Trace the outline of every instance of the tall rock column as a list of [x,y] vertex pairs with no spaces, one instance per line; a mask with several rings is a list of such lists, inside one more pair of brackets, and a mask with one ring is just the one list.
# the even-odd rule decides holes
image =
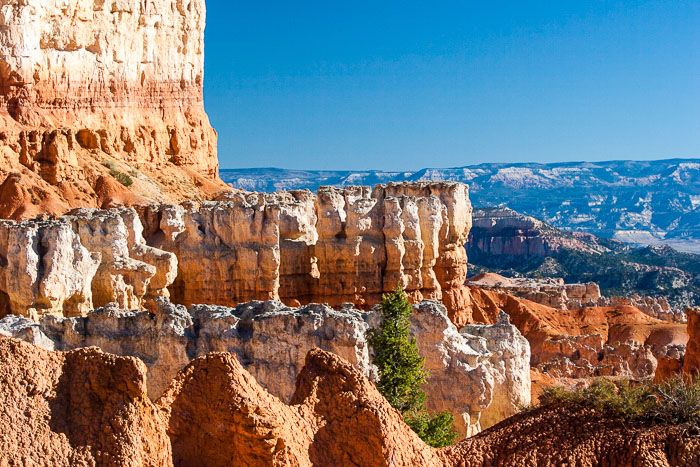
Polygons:
[[[113,0],[91,1],[69,0],[0,0],[0,155],[0,181],[7,181],[1,188],[22,195],[13,206],[3,206],[0,215],[13,218],[28,217],[40,212],[63,213],[71,207],[101,207],[114,201],[133,202],[142,198],[163,199],[201,196],[205,191],[225,188],[218,176],[216,137],[203,107],[203,79],[205,11],[205,0]],[[123,184],[128,174],[133,184]]]

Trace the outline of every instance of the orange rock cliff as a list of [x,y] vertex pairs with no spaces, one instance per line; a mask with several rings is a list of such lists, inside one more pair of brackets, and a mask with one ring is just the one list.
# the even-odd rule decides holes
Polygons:
[[77,206],[101,207],[116,202],[129,204],[146,200],[171,200],[183,198],[201,198],[226,186],[219,180],[216,152],[216,135],[203,108],[203,38],[205,22],[205,0],[172,1],[154,0],[143,2],[114,0],[91,2],[29,0],[21,2],[2,0],[0,26],[0,175],[1,217],[26,218],[41,213],[60,213]]

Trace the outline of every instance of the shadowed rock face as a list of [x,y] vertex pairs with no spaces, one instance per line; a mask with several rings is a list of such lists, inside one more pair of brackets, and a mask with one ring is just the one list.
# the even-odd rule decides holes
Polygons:
[[123,308],[147,308],[149,300],[163,296],[186,306],[196,303],[231,306],[250,300],[281,300],[290,304],[316,302],[339,306],[346,301],[366,310],[381,300],[382,293],[401,285],[415,303],[425,299],[442,300],[452,313],[468,307],[465,285],[467,258],[462,246],[470,229],[471,209],[466,185],[447,182],[407,184],[322,190],[316,195],[306,192],[263,194],[237,191],[228,193],[220,201],[184,206],[165,204],[134,208],[76,209],[61,218],[19,222],[7,221],[0,223],[0,293],[0,316],[11,313],[37,318],[45,313],[62,313],[66,316],[84,315],[88,310],[115,301]]
[[[110,0],[95,2],[52,2],[44,0],[13,1],[1,0],[3,18],[0,33],[0,154],[0,180],[6,180],[2,190],[15,198],[0,210],[3,217],[26,218],[42,212],[61,213],[75,206],[100,207],[114,201],[131,202],[148,199],[172,199],[200,196],[210,188],[222,189],[226,186],[219,180],[216,153],[216,135],[203,108],[203,77],[205,10],[205,0],[165,1]],[[127,174],[134,169],[134,185],[128,190],[109,173],[112,167],[102,167],[103,160],[111,160],[116,170]]]
[[[325,305],[313,304],[298,308],[287,307],[279,302],[250,302],[231,308],[201,305],[194,305],[189,310],[158,299],[154,313],[121,310],[113,304],[95,311],[84,318],[60,318],[47,314],[38,326],[29,320],[11,315],[0,321],[0,332],[41,345],[63,350],[94,346],[115,354],[140,357],[148,367],[148,394],[155,399],[161,395],[174,376],[194,358],[216,352],[232,352],[265,389],[286,402],[292,399],[296,379],[303,367],[306,354],[315,347],[340,355],[371,380],[376,375],[370,359],[371,349],[366,340],[368,330],[379,325],[379,314],[355,310],[350,305],[336,311]],[[505,320],[493,326],[472,326],[460,333],[449,320],[444,305],[425,300],[414,307],[411,328],[432,377],[425,386],[428,408],[435,411],[449,410],[456,417],[455,428],[463,437],[481,431],[481,419],[488,426],[516,412],[530,401],[529,347],[526,340]]]
[[82,349],[67,353],[50,352],[14,339],[0,338],[0,403],[4,409],[0,412],[0,463],[8,465],[101,465],[160,466],[171,464],[171,448],[166,432],[167,427],[146,395],[146,368],[138,359],[104,354],[98,349]]
[[688,318],[687,330],[688,329],[689,338],[685,354],[683,361],[683,365],[682,369],[685,374],[697,377],[700,375],[700,309],[696,308],[685,310]]

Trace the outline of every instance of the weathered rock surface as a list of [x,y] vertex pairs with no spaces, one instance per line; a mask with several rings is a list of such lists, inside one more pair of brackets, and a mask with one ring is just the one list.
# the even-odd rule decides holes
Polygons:
[[146,368],[138,359],[112,356],[93,348],[64,353],[47,351],[20,341],[0,337],[0,405],[4,408],[0,412],[0,465],[97,465],[162,466],[172,464],[171,447],[166,432],[167,426],[162,420],[156,408],[146,395]]
[[693,377],[700,375],[700,309],[696,308],[686,310],[688,321],[687,327],[689,338],[683,362],[682,372]]
[[686,434],[687,427],[657,425],[653,426],[631,425],[590,411],[566,407],[548,406],[511,417],[490,430],[440,451],[440,455],[446,460],[445,465],[456,466],[481,466],[485,465],[520,466],[600,465],[613,466],[651,465],[656,466],[678,466],[695,465],[700,462],[700,439]]
[[[169,434],[172,441],[174,462],[184,465],[229,465],[236,463],[253,466],[322,465],[440,465],[436,452],[424,444],[404,423],[400,414],[389,405],[360,371],[334,354],[312,349],[298,378],[293,403],[290,407],[269,394],[228,354],[213,354],[196,360],[181,373],[158,403],[169,423]],[[219,402],[215,405],[210,404],[212,397]]]
[[506,277],[493,273],[483,273],[467,279],[467,284],[512,295],[554,308],[569,310],[579,309],[585,306],[603,307],[631,305],[648,315],[661,320],[672,322],[685,322],[685,313],[681,311],[672,309],[665,297],[642,297],[636,293],[626,297],[620,297],[616,296],[608,297],[601,295],[600,287],[595,282],[566,284],[562,278],[548,278],[538,279],[519,277]]
[[689,338],[684,324],[663,322],[653,318],[630,306],[606,307],[586,307],[574,310],[561,310],[495,291],[469,285],[471,305],[466,313],[451,315],[451,319],[460,326],[469,323],[496,323],[500,310],[504,310],[529,343],[531,351],[531,365],[553,377],[582,378],[597,376],[652,377],[658,364],[657,359],[667,356],[670,346],[684,346]]
[[122,308],[143,308],[145,300],[169,295],[168,287],[174,282],[177,271],[177,259],[174,254],[148,246],[142,236],[143,227],[135,211],[131,207],[109,210],[79,209],[59,218],[18,222],[0,221],[0,316],[10,313],[27,316],[37,319],[42,315],[52,313],[68,316],[82,316],[95,307],[116,301]]
[[[0,180],[5,180],[1,190],[9,196],[0,213],[3,217],[26,218],[45,212],[60,214],[74,206],[103,207],[115,202],[137,202],[205,196],[226,187],[219,179],[216,152],[216,135],[203,108],[203,77],[205,5],[203,0],[165,1],[108,0],[99,2],[30,0],[21,2],[2,0],[0,24],[0,155]],[[134,184],[127,188],[116,180],[116,171],[131,176]]]
[[10,313],[36,317],[45,313],[62,313],[66,316],[81,316],[91,309],[114,301],[126,309],[145,308],[156,297],[170,297],[173,302],[187,306],[197,303],[232,306],[250,300],[280,300],[288,304],[327,303],[335,307],[349,301],[366,310],[380,301],[382,294],[401,284],[415,303],[425,299],[442,300],[451,312],[458,312],[468,306],[465,285],[467,258],[462,246],[470,227],[470,207],[466,185],[447,182],[408,184],[321,190],[317,196],[308,192],[262,194],[247,192],[229,192],[222,201],[180,205],[160,204],[134,208],[76,209],[61,218],[19,222],[5,221],[0,224],[0,293],[0,316]]
[[519,414],[474,437],[447,448],[429,448],[406,426],[399,412],[391,408],[359,370],[339,356],[316,349],[308,353],[289,406],[263,389],[232,354],[215,353],[196,359],[178,374],[154,406],[145,395],[145,369],[137,359],[109,356],[93,348],[64,353],[47,351],[12,339],[0,338],[0,398],[5,408],[0,414],[0,462],[10,465],[211,465],[289,466],[334,465],[393,466],[524,465],[560,465],[566,461],[584,465],[696,465],[700,460],[700,444],[680,427],[653,426],[647,427],[629,426],[589,411],[550,406]]
[[140,209],[148,244],[175,253],[178,259],[178,276],[172,288],[172,299],[187,306],[193,303],[217,304],[231,306],[244,301],[278,299],[286,303],[326,302],[335,307],[347,301],[366,309],[379,302],[382,294],[401,284],[415,303],[425,299],[442,300],[451,311],[466,307],[464,283],[467,271],[467,258],[463,246],[471,225],[471,208],[466,185],[448,182],[379,185],[375,187],[323,188],[315,195],[308,192],[284,192],[267,194],[239,191],[225,193],[218,202],[204,202],[198,209],[164,205]]
[[468,325],[459,330],[464,335],[480,337],[483,345],[482,349],[488,352],[494,383],[493,397],[491,403],[481,414],[481,426],[485,429],[518,412],[529,405],[531,400],[530,345],[516,327],[510,324],[510,319],[507,313],[500,312],[496,323],[492,325]]
[[[338,354],[369,378],[375,378],[375,369],[371,364],[371,349],[366,340],[368,330],[379,325],[379,313],[359,311],[348,305],[336,311],[325,305],[312,304],[299,308],[292,308],[275,301],[245,303],[234,308],[194,305],[188,310],[158,298],[154,303],[154,313],[121,310],[113,303],[82,318],[62,318],[46,314],[38,327],[25,319],[21,327],[13,324],[20,318],[9,316],[0,321],[0,332],[22,339],[38,341],[61,351],[95,345],[110,353],[140,357],[148,367],[148,394],[154,399],[160,396],[173,377],[194,358],[216,352],[231,352],[265,389],[286,402],[292,399],[296,379],[303,367],[307,353],[315,347]],[[410,325],[431,376],[425,387],[428,409],[436,411],[449,410],[456,418],[455,427],[462,436],[473,434],[516,412],[530,402],[529,344],[505,318],[493,326],[473,325],[459,332],[449,320],[444,305],[431,301],[425,301],[415,306]],[[33,330],[32,335],[24,331],[30,326]]]

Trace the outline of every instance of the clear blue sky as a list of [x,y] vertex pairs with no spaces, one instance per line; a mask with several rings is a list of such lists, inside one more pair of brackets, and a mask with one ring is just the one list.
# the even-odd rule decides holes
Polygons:
[[575,160],[644,159],[700,156],[700,1],[423,1],[239,1],[207,0],[207,27],[205,37],[205,106],[218,135],[221,168],[268,167],[323,169],[362,169],[411,170],[427,167],[450,167],[489,162],[549,162]]

